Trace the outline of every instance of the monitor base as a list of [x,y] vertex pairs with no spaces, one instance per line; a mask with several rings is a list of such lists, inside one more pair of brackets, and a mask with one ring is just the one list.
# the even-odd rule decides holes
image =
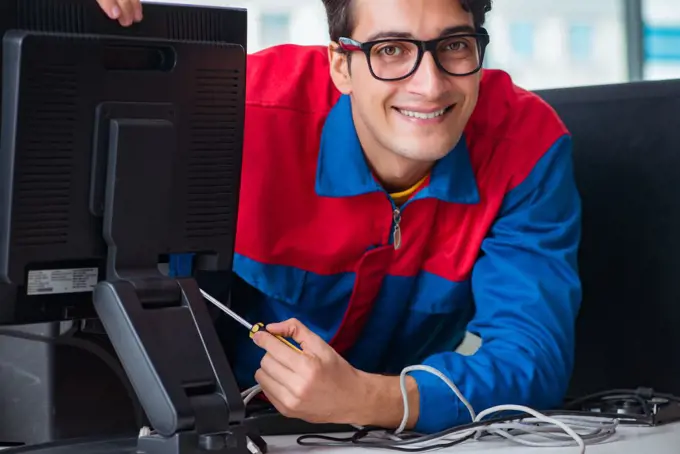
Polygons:
[[[3,450],[3,454],[138,454],[141,452],[147,452],[146,448],[152,447],[147,443],[145,447],[137,437],[118,437],[116,438],[104,438],[94,439],[92,438],[61,441],[32,445],[27,445]],[[263,454],[267,454],[267,445],[261,437],[249,435],[249,439],[260,451]],[[240,452],[244,452],[244,448],[240,446],[225,447],[227,451]],[[237,426],[241,431],[246,430],[245,426]],[[213,452],[222,452],[220,449]],[[162,443],[157,446],[162,448]],[[211,451],[200,451],[205,453]],[[247,449],[246,452],[253,452]],[[237,435],[243,435],[242,432]],[[235,438],[241,438],[236,435]],[[139,451],[141,447],[143,451]]]
[[76,440],[60,441],[34,445],[30,445],[4,450],[6,454],[135,454],[137,451],[137,438],[131,438],[86,439]]

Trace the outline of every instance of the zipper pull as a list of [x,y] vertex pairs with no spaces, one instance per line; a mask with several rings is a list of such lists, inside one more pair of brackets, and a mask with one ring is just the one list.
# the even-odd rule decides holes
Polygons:
[[401,213],[399,209],[395,208],[393,212],[394,229],[393,234],[393,241],[394,249],[397,250],[401,247],[401,243],[402,239],[400,224],[401,218]]

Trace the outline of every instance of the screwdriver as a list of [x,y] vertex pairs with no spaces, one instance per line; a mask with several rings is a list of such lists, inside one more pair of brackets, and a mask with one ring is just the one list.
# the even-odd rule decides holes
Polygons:
[[[263,330],[266,331],[263,323],[251,324],[229,308],[200,288],[201,295],[211,303],[249,330],[251,339],[257,331]],[[281,336],[272,334],[276,338],[297,352],[303,353],[300,349]]]

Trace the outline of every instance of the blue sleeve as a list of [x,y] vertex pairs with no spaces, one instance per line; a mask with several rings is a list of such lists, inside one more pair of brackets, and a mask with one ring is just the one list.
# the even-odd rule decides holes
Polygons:
[[[472,288],[475,305],[475,315],[467,329],[481,337],[482,345],[473,356],[464,356],[455,352],[443,352],[430,357],[423,363],[441,371],[455,383],[477,413],[496,405],[509,404],[525,405],[539,410],[560,407],[570,380],[574,359],[574,329],[582,293],[577,264],[577,253],[581,232],[581,202],[574,180],[570,136],[564,136],[543,156],[525,180],[507,194],[498,217],[482,244],[481,254],[472,272]],[[411,373],[417,382],[420,395],[420,414],[416,430],[429,433],[471,421],[467,410],[443,381],[428,372]]]
[[190,253],[184,253],[180,254],[170,254],[169,258],[168,271],[168,275],[171,277],[185,277],[192,276],[193,270],[193,262],[194,254]]

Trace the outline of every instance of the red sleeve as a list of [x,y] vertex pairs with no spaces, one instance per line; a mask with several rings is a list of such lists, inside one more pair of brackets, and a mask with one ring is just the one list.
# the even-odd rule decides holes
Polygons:
[[247,67],[247,83],[246,100],[248,105],[267,106],[311,112],[327,112],[335,103],[340,95],[334,85],[330,75],[327,48],[323,46],[302,46],[286,44],[272,47],[248,56]]

